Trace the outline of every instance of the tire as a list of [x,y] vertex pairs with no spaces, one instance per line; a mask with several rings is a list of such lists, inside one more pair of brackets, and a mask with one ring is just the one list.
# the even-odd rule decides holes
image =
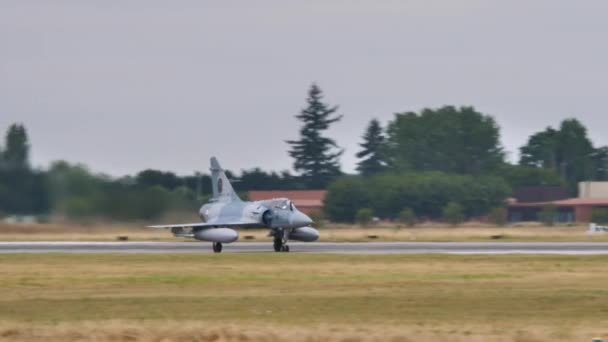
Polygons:
[[216,253],[221,253],[221,252],[223,248],[222,243],[218,243],[220,242],[216,243],[213,243],[213,251]]
[[273,244],[275,253],[276,252],[278,252],[282,251],[282,246],[283,248],[282,241],[279,239],[274,239],[274,244]]

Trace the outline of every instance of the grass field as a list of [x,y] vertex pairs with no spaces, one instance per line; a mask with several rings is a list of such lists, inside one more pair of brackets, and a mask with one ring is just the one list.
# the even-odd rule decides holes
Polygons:
[[307,341],[504,341],[527,342],[550,341],[590,341],[595,335],[608,337],[608,256],[489,256],[389,255],[359,256],[269,253],[265,254],[168,254],[125,255],[101,254],[0,254],[0,340],[79,340],[280,341],[284,340]]
[[[546,227],[530,225],[498,227],[479,224],[468,224],[457,227],[453,227],[436,224],[428,224],[410,228],[400,227],[396,225],[382,225],[369,228],[365,228],[349,225],[329,225],[320,229],[321,234],[320,241],[330,241],[337,242],[348,241],[352,242],[363,241],[512,241],[608,241],[608,234],[599,234],[590,236],[586,234],[587,227],[582,225],[576,226],[566,226]],[[120,236],[124,236],[133,241],[177,241],[168,230],[149,229],[134,225],[106,225],[44,224],[16,225],[0,224],[0,241],[115,241]],[[266,230],[240,230],[240,241],[271,241]]]

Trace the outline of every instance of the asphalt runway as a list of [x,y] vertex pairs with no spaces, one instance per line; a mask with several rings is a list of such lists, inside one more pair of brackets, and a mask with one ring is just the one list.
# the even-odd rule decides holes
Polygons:
[[[292,253],[328,253],[351,254],[417,254],[432,253],[455,254],[551,254],[574,255],[595,255],[608,254],[608,243],[562,242],[508,242],[504,243],[490,242],[379,242],[339,243],[323,242],[305,243],[291,242],[290,247]],[[211,243],[201,242],[42,242],[0,242],[0,253],[151,253],[212,253]],[[273,253],[271,242],[238,242],[224,245],[223,253],[245,252],[254,253]]]

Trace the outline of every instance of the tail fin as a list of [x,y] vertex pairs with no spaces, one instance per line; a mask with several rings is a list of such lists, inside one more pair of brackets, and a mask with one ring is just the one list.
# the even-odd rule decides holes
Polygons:
[[210,200],[218,202],[223,202],[240,201],[240,199],[234,190],[224,171],[215,157],[210,158],[210,166],[212,184],[212,188],[213,196]]

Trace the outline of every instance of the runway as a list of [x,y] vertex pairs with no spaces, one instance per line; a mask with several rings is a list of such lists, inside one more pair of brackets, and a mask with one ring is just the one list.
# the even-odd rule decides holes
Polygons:
[[[551,254],[574,255],[597,255],[608,254],[608,243],[564,242],[508,242],[504,243],[488,242],[381,242],[339,243],[323,242],[305,243],[290,242],[291,253],[327,253],[350,254],[420,254],[431,253],[454,254]],[[211,243],[198,242],[42,242],[0,242],[0,253],[212,253]],[[272,243],[252,242],[238,242],[224,245],[223,253],[272,253]]]

